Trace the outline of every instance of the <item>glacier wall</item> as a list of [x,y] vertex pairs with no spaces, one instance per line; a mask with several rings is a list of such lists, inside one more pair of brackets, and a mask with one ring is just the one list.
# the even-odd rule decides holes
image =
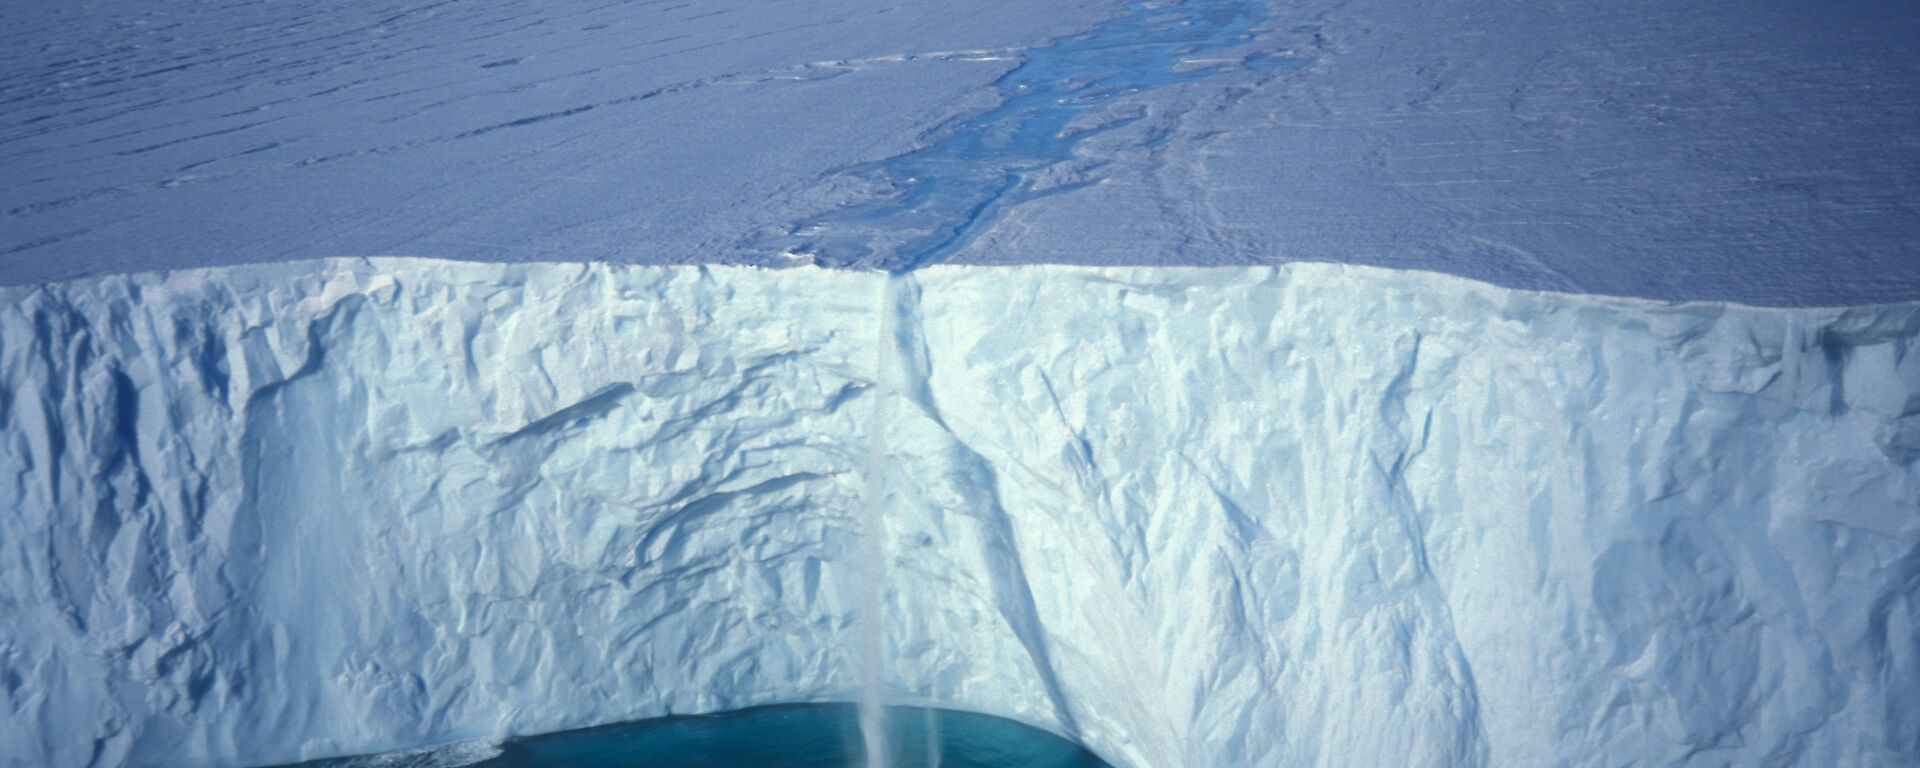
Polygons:
[[1912,764],[1920,750],[1920,305],[1783,310],[1517,292],[1438,275],[1325,265],[1251,269],[931,268],[902,276],[826,271],[340,260],[114,277],[0,291],[0,765],[253,765],[785,701],[851,700],[858,686],[859,518],[873,432],[884,429],[886,685],[896,699],[1007,715],[1078,739],[1121,768],[1329,765]]

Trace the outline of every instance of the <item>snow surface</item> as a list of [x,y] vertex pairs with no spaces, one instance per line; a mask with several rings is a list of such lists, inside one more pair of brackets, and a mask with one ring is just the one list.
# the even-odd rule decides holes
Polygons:
[[1222,264],[1328,261],[1441,271],[1517,287],[1657,298],[1809,306],[1920,300],[1920,7],[1909,0],[1758,0],[1724,4],[1662,0],[1199,0],[1120,3],[1103,0],[733,0],[726,2],[344,0],[54,3],[9,0],[0,32],[0,285],[170,268],[336,256],[401,255],[479,260],[790,264],[784,253],[821,251],[818,261],[896,268],[934,260],[970,263]]
[[131,275],[0,291],[0,766],[243,765],[481,740],[657,715],[852,697],[858,686],[859,530],[873,413],[885,411],[886,686],[899,699],[1009,716],[1076,738],[1121,768],[1335,765],[1912,765],[1920,747],[1920,304],[1792,311],[1521,292],[1439,275],[1331,265],[1243,268],[934,267],[911,273],[338,260]]

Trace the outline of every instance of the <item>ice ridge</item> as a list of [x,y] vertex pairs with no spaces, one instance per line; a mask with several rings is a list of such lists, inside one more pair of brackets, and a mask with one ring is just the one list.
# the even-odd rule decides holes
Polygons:
[[[462,263],[382,258],[150,273],[0,290],[0,766],[253,765],[536,733],[673,713],[856,698],[864,478],[876,393],[894,393],[886,412],[885,687],[892,699],[1008,716],[1070,736],[1122,768],[1321,765],[1912,764],[1920,749],[1920,303],[1815,310],[1674,304],[1508,290],[1434,274],[1321,264],[1242,269],[931,267],[902,275],[818,270]],[[879,281],[892,281],[895,381],[875,387]]]

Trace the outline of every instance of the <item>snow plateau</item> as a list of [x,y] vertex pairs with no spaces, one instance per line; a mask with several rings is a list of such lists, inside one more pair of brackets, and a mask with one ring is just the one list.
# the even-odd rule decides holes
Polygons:
[[910,273],[341,260],[142,274],[0,290],[0,766],[243,765],[389,750],[783,701],[851,700],[858,688],[859,534],[876,392],[896,397],[885,425],[885,686],[894,699],[1007,715],[1073,737],[1122,768],[1332,765],[1913,764],[1920,743],[1920,303],[1818,310],[1659,303],[1509,290],[1432,274],[1322,264],[1240,269],[936,267]]

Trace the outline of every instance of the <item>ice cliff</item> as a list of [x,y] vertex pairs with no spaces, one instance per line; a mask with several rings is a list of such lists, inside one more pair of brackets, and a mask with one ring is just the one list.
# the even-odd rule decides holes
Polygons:
[[1241,768],[1295,765],[1892,765],[1920,761],[1920,305],[1788,310],[1516,292],[1438,275],[1323,265],[1252,269],[932,268],[909,274],[343,260],[112,277],[0,292],[0,766],[251,765],[785,701],[851,699],[857,684],[858,526],[876,412],[884,429],[886,685],[896,699],[1007,715],[1076,738],[1122,768]]

